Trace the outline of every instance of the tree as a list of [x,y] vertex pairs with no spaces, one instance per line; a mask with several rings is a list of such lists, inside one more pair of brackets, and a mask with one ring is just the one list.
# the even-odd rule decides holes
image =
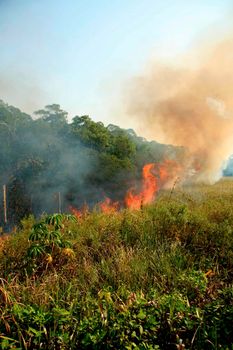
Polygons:
[[136,147],[134,143],[130,140],[128,136],[122,133],[118,135],[113,137],[112,147],[112,151],[111,153],[118,157],[120,159],[126,159],[124,158],[132,159],[135,157],[136,153]]
[[85,115],[86,116],[78,116],[74,117],[71,126],[72,133],[80,139],[82,143],[90,147],[96,148],[100,151],[106,151],[107,149],[110,145],[110,134],[109,132],[102,122],[96,122],[92,121],[90,117]]
[[47,122],[55,125],[62,124],[66,124],[67,120],[68,113],[65,111],[61,109],[59,104],[53,104],[45,106],[45,108],[34,112],[34,114],[38,116]]

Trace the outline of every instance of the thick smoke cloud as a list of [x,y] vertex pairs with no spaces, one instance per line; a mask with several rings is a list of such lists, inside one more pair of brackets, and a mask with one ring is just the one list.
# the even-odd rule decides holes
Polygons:
[[186,147],[187,151],[185,162],[186,169],[193,170],[195,180],[203,181],[215,181],[219,175],[224,161],[230,156],[233,150],[233,38],[229,37],[205,49],[201,48],[197,51],[199,57],[194,61],[192,55],[187,55],[177,64],[161,64],[157,62],[150,67],[143,76],[134,79],[130,87],[130,96],[128,110],[130,118],[134,118],[135,122],[140,122],[141,127],[146,135],[153,139],[159,139],[164,142]]

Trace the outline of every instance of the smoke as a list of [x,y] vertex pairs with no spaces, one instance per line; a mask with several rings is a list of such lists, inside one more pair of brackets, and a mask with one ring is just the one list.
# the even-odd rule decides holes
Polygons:
[[28,113],[33,113],[34,111],[39,109],[42,105],[46,103],[49,99],[44,90],[41,83],[37,78],[30,74],[26,75],[21,72],[16,72],[12,66],[7,66],[4,73],[0,67],[0,99],[6,101],[10,104],[17,106],[19,108],[24,110]]
[[129,94],[128,113],[135,121],[146,136],[154,139],[180,146],[184,146],[186,150],[186,168],[193,171],[195,180],[202,181],[215,181],[221,173],[223,162],[230,156],[233,150],[233,37],[228,37],[204,48],[200,46],[195,52],[197,58],[194,59],[194,51],[180,58],[180,63],[164,64],[156,62],[150,66],[142,76],[134,79],[130,85]]

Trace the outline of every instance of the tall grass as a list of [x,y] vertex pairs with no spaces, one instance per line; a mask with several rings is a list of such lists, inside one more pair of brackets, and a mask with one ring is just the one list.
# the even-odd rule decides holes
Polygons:
[[[0,343],[2,349],[196,349],[233,349],[233,289],[232,285],[233,269],[233,181],[225,180],[213,186],[199,185],[194,188],[176,189],[172,194],[164,192],[153,205],[143,207],[140,211],[125,210],[108,215],[97,212],[86,214],[84,218],[71,221],[66,215],[41,218],[39,226],[33,217],[24,220],[18,232],[0,241],[0,307],[1,311],[0,328]],[[35,231],[42,226],[44,231]]]

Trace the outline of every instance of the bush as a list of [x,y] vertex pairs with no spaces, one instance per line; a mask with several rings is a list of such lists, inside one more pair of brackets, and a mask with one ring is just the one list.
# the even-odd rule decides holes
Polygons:
[[154,205],[145,206],[138,211],[125,210],[107,215],[95,211],[77,219],[71,216],[56,214],[42,217],[37,223],[33,217],[23,220],[21,229],[1,241],[0,250],[0,313],[0,343],[2,349],[179,349],[231,349],[233,342],[232,324],[233,320],[233,289],[232,282],[233,252],[233,218],[231,206],[232,194],[226,191],[219,201],[219,187],[200,186],[195,188],[195,192],[174,192],[170,195],[163,194]]

